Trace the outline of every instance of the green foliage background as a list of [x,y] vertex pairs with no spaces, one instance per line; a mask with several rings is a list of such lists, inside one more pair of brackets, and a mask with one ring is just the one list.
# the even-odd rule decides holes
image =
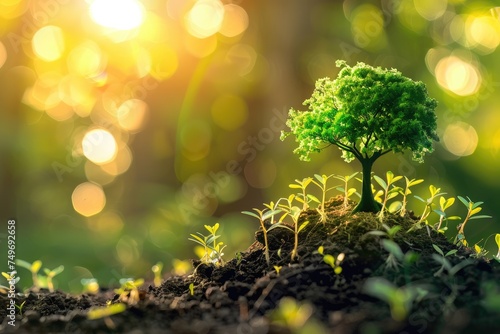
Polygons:
[[[438,1],[387,0],[379,1],[338,1],[318,0],[232,1],[248,13],[248,27],[244,33],[232,38],[218,34],[211,37],[217,46],[205,55],[189,53],[182,19],[171,18],[165,8],[178,1],[150,1],[144,5],[156,22],[163,22],[167,37],[142,43],[148,51],[170,47],[177,55],[177,67],[166,77],[119,75],[119,94],[141,99],[148,104],[149,112],[141,131],[117,132],[132,154],[132,162],[128,170],[102,186],[106,199],[106,207],[96,215],[86,218],[74,211],[71,197],[75,187],[89,179],[85,171],[86,158],[72,154],[84,130],[104,123],[99,117],[74,115],[64,120],[57,120],[26,102],[26,92],[36,83],[40,62],[32,53],[31,40],[35,31],[43,25],[34,18],[36,11],[47,14],[45,25],[59,25],[67,38],[66,45],[69,50],[80,40],[91,39],[107,53],[107,70],[112,73],[123,70],[120,62],[130,56],[126,43],[116,44],[84,27],[84,10],[71,2],[53,1],[51,6],[32,8],[34,2],[16,1],[25,10],[9,17],[4,9],[0,23],[0,40],[5,49],[5,63],[0,68],[0,184],[1,254],[6,254],[7,219],[17,220],[16,256],[30,262],[40,258],[48,269],[63,264],[66,269],[57,279],[61,288],[79,292],[80,278],[94,276],[104,285],[116,283],[120,277],[152,277],[151,266],[161,260],[170,271],[174,259],[194,258],[193,245],[187,241],[189,234],[203,230],[203,224],[220,223],[227,258],[250,245],[258,225],[240,212],[289,194],[288,183],[317,173],[348,175],[361,169],[357,163],[345,164],[338,149],[333,148],[315,156],[311,162],[302,162],[292,152],[295,146],[293,140],[279,141],[289,108],[301,109],[302,102],[311,95],[316,79],[337,76],[335,61],[342,58],[352,66],[359,60],[374,66],[396,68],[408,77],[425,83],[431,96],[437,100],[438,132],[441,140],[423,164],[414,163],[408,154],[383,156],[375,166],[375,173],[382,176],[390,169],[397,175],[426,180],[414,193],[426,197],[429,183],[438,186],[450,196],[468,196],[474,201],[484,201],[483,212],[495,218],[468,223],[467,237],[471,243],[485,241],[491,234],[500,232],[498,204],[500,200],[500,117],[499,8],[495,1],[442,0]],[[30,285],[30,275],[20,269],[21,285]],[[464,216],[465,210],[456,203],[453,209],[456,214]],[[420,202],[412,201],[416,213],[423,209]],[[496,254],[491,237],[485,247]],[[0,265],[4,272],[7,260],[6,256]]]

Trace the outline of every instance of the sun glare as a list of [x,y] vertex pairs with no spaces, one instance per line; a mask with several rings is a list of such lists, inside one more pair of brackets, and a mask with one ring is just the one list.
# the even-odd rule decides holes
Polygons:
[[138,27],[142,24],[144,16],[144,9],[141,3],[135,0],[94,0],[90,6],[90,14],[92,19],[98,24],[104,27],[119,30],[131,30]]

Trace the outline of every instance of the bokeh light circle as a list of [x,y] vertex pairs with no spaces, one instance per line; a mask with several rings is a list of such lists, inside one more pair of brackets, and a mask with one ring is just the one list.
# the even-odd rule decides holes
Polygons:
[[119,30],[131,30],[138,27],[142,24],[144,16],[144,10],[142,5],[139,1],[133,0],[94,0],[91,4],[89,9],[92,20],[98,24],[104,27]]
[[463,122],[457,122],[448,125],[445,130],[443,136],[443,142],[446,149],[451,153],[457,156],[461,157],[466,156],[473,154],[477,147],[478,143],[478,135],[474,127],[467,123]]
[[106,202],[106,197],[102,188],[94,183],[86,182],[77,186],[74,190],[72,194],[72,202],[74,210],[85,217],[89,217],[97,214],[102,211],[105,206]]
[[93,129],[86,133],[82,141],[82,145],[83,153],[87,159],[97,164],[104,164],[113,160],[117,153],[117,144],[115,139],[111,133],[106,130],[102,129]]
[[440,86],[460,96],[468,96],[476,93],[479,89],[481,81],[481,76],[477,68],[473,64],[466,62],[455,56],[450,56],[441,59],[437,64],[435,70],[435,76]]
[[37,57],[45,61],[49,62],[54,61],[60,58],[64,50],[64,40],[63,36],[62,29],[56,26],[45,26],[38,30],[33,37],[32,44],[33,50]]
[[185,22],[186,28],[191,35],[198,38],[206,38],[218,32],[222,25],[224,17],[224,7],[221,1],[217,0],[198,0],[185,17]]

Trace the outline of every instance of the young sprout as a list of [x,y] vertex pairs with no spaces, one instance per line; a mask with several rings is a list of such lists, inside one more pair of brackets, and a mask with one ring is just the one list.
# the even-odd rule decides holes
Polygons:
[[[264,242],[264,249],[266,262],[269,266],[270,262],[270,259],[268,243],[267,233],[271,230],[279,226],[279,223],[274,224],[274,216],[283,211],[279,209],[268,209],[260,210],[256,208],[252,209],[257,213],[246,211],[242,211],[243,214],[253,217],[259,220],[263,232]],[[265,222],[267,219],[271,219],[271,224],[269,228],[266,228]],[[271,204],[275,204],[272,201]]]
[[381,223],[384,217],[384,213],[387,207],[387,201],[397,196],[402,190],[402,188],[393,186],[395,185],[392,184],[403,178],[401,176],[395,176],[390,170],[386,174],[386,178],[387,182],[378,176],[374,174],[374,178],[379,185],[383,188],[384,198],[382,202],[382,206],[378,214],[378,217]]
[[144,284],[144,279],[138,279],[134,280],[130,278],[126,278],[124,279],[120,279],[120,284],[121,284],[120,288],[114,290],[119,296],[119,300],[123,302],[130,304],[128,305],[133,305],[138,303],[140,299],[139,287]]
[[456,253],[456,250],[451,250],[445,254],[438,246],[433,244],[434,248],[438,254],[432,254],[432,258],[442,266],[433,276],[441,276],[445,268],[448,277],[453,277],[456,273],[464,268],[469,265],[473,264],[473,260],[469,259],[464,260],[453,267],[452,263],[446,258]]
[[56,268],[52,270],[48,269],[49,268],[44,268],[44,271],[46,275],[46,279],[47,287],[48,288],[50,292],[54,292],[53,278],[57,275],[63,272],[65,266],[61,265]]
[[153,282],[155,287],[159,287],[160,286],[162,281],[162,277],[161,273],[163,268],[163,264],[162,262],[158,262],[154,265],[153,265],[151,269],[154,275],[154,277]]
[[472,256],[478,258],[485,258],[488,253],[488,251],[477,244],[475,244],[474,247],[475,254],[471,255]]
[[435,209],[434,212],[437,213],[440,217],[438,224],[435,226],[435,230],[439,232],[439,233],[443,233],[447,230],[447,226],[443,228],[441,228],[444,221],[451,220],[456,220],[461,218],[457,216],[455,216],[447,217],[445,211],[454,204],[456,198],[452,197],[447,199],[446,200],[444,196],[441,196],[439,200],[439,209]]
[[368,278],[363,288],[365,293],[386,302],[390,308],[392,318],[396,321],[404,321],[408,316],[415,301],[419,301],[427,295],[428,291],[416,286],[408,285],[402,287],[398,287],[384,278],[378,277],[371,277],[373,278]]
[[400,210],[400,216],[402,217],[406,215],[407,198],[412,192],[411,193],[410,187],[421,183],[425,180],[421,179],[416,180],[414,179],[410,180],[405,176],[404,176],[406,183],[404,193],[403,191],[399,192],[403,195],[403,198]]
[[0,285],[0,290],[1,292],[6,294],[12,292],[14,292],[10,290],[10,287],[15,286],[19,281],[21,276],[15,277],[16,271],[8,273],[4,272],[1,273],[4,278],[6,279],[9,286],[6,286]]
[[445,268],[445,267],[449,269],[453,267],[452,266],[451,264],[446,258],[451,256],[455,254],[459,250],[455,249],[451,250],[444,254],[443,250],[438,246],[434,244],[432,244],[432,245],[435,250],[439,255],[435,254],[432,254],[434,260],[442,264],[441,268],[436,272],[435,271],[434,276],[441,276],[442,273]]
[[432,207],[434,204],[434,200],[439,196],[447,194],[445,193],[441,193],[440,190],[442,189],[436,187],[430,184],[429,189],[431,196],[426,200],[425,200],[418,196],[414,197],[425,203],[425,207],[423,212],[419,219],[409,231],[422,228],[421,223],[426,222],[429,215],[432,211]]
[[296,197],[296,200],[304,204],[302,210],[305,211],[309,208],[308,202],[309,204],[310,198],[306,193],[306,190],[307,186],[314,180],[310,177],[307,178],[305,178],[301,181],[297,179],[296,178],[295,183],[290,184],[289,187],[292,189],[300,189],[301,191],[300,196]]
[[189,286],[189,291],[191,296],[195,295],[194,294],[194,283],[190,283]]
[[22,316],[23,314],[23,309],[26,302],[26,300],[24,300],[21,304],[17,305],[19,304],[15,304],[15,306],[19,311],[19,315]]
[[334,175],[331,175],[327,176],[323,174],[324,175],[315,174],[314,176],[316,180],[312,180],[313,183],[320,188],[322,193],[322,198],[320,202],[316,197],[312,196],[310,198],[319,203],[317,210],[321,217],[320,221],[324,223],[325,223],[327,218],[325,208],[326,197],[326,193],[330,190],[335,188],[336,186],[335,187],[327,188],[327,184],[328,180]]
[[402,228],[400,225],[395,225],[391,227],[385,224],[382,224],[382,228],[383,227],[385,231],[379,230],[374,230],[366,233],[365,235],[372,235],[381,237],[385,237],[391,240],[394,240],[394,237],[398,231]]
[[17,265],[26,269],[30,271],[32,275],[33,287],[34,292],[39,290],[41,286],[38,277],[38,273],[42,265],[42,263],[39,259],[35,261],[31,264],[26,261],[20,259],[16,259],[16,263]]
[[83,286],[83,292],[81,293],[86,293],[95,294],[99,292],[99,286],[98,282],[95,278],[91,278],[87,279],[88,278],[83,278],[81,279],[81,283]]
[[322,330],[318,330],[315,326],[308,327],[308,324],[313,322],[310,319],[313,314],[314,310],[312,306],[308,303],[300,303],[290,297],[285,297],[280,300],[278,307],[271,312],[270,317],[272,322],[286,328],[286,333],[314,333],[323,332]]
[[287,204],[279,206],[292,218],[294,225],[294,231],[293,229],[294,237],[294,247],[292,251],[291,256],[292,262],[297,257],[298,241],[298,234],[308,225],[309,221],[306,221],[299,225],[299,219],[301,212],[300,208],[292,205],[293,200],[295,199],[295,195],[291,194],[286,200]]
[[348,182],[356,176],[359,172],[356,172],[348,176],[346,176],[334,175],[333,177],[337,179],[342,181],[345,185],[343,187],[339,186],[335,189],[344,193],[344,203],[343,203],[345,210],[346,208],[347,210],[349,197],[355,193],[356,193],[356,188],[348,188]]
[[194,238],[188,238],[188,240],[192,241],[202,246],[204,250],[204,254],[201,258],[202,263],[213,263],[219,265],[223,263],[222,255],[223,256],[222,250],[226,247],[222,242],[216,242],[220,235],[215,235],[219,227],[219,223],[216,223],[214,226],[204,225],[205,229],[211,233],[206,236],[198,232],[196,233],[199,235],[189,234]]
[[273,266],[277,274],[278,277],[280,275],[280,271],[282,268],[282,266],[279,266],[275,265]]
[[337,256],[336,260],[333,255],[328,254],[324,254],[324,248],[325,247],[321,246],[318,249],[318,253],[322,255],[323,255],[323,260],[326,264],[330,265],[336,275],[338,275],[342,272],[342,268],[339,264],[344,260],[345,256],[345,253],[341,253]]
[[483,209],[479,206],[485,202],[478,202],[474,203],[467,196],[467,200],[460,196],[457,196],[460,201],[464,204],[468,211],[466,217],[462,223],[457,226],[458,231],[457,236],[454,243],[460,242],[465,246],[467,246],[467,242],[465,237],[465,233],[464,229],[466,224],[469,220],[487,218],[492,218],[491,216],[485,215],[475,215]]

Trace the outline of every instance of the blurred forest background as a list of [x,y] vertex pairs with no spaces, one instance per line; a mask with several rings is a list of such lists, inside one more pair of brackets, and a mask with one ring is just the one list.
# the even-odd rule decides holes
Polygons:
[[[278,140],[290,107],[298,108],[310,96],[317,78],[337,76],[336,59],[345,59],[350,66],[359,61],[399,70],[406,76],[426,83],[431,96],[438,100],[438,132],[441,140],[423,165],[411,161],[410,154],[385,156],[374,165],[374,172],[383,177],[386,171],[426,180],[414,193],[427,198],[429,184],[435,184],[450,196],[468,196],[474,201],[484,201],[483,212],[494,217],[470,222],[466,228],[467,239],[497,254],[492,234],[500,232],[500,36],[500,10],[496,1],[432,0],[331,1],[327,0],[224,0],[4,0],[0,2],[0,120],[1,254],[6,254],[7,219],[16,219],[16,257],[31,262],[39,258],[48,269],[63,264],[66,269],[56,280],[64,290],[81,291],[80,279],[94,277],[103,285],[115,284],[122,277],[152,277],[150,266],[162,260],[167,271],[182,272],[182,260],[196,257],[188,234],[204,230],[203,225],[220,222],[226,260],[249,247],[259,223],[239,213],[291,194],[288,184],[316,173],[348,175],[361,169],[357,162],[345,163],[335,147],[313,156],[311,162],[302,162],[292,152],[296,145],[293,139]],[[30,273],[18,268],[22,287],[31,285]],[[466,209],[457,200],[451,212],[464,218]],[[424,207],[415,199],[410,204],[418,216]],[[456,234],[456,222],[450,222],[450,238]],[[6,272],[6,256],[0,267]]]

